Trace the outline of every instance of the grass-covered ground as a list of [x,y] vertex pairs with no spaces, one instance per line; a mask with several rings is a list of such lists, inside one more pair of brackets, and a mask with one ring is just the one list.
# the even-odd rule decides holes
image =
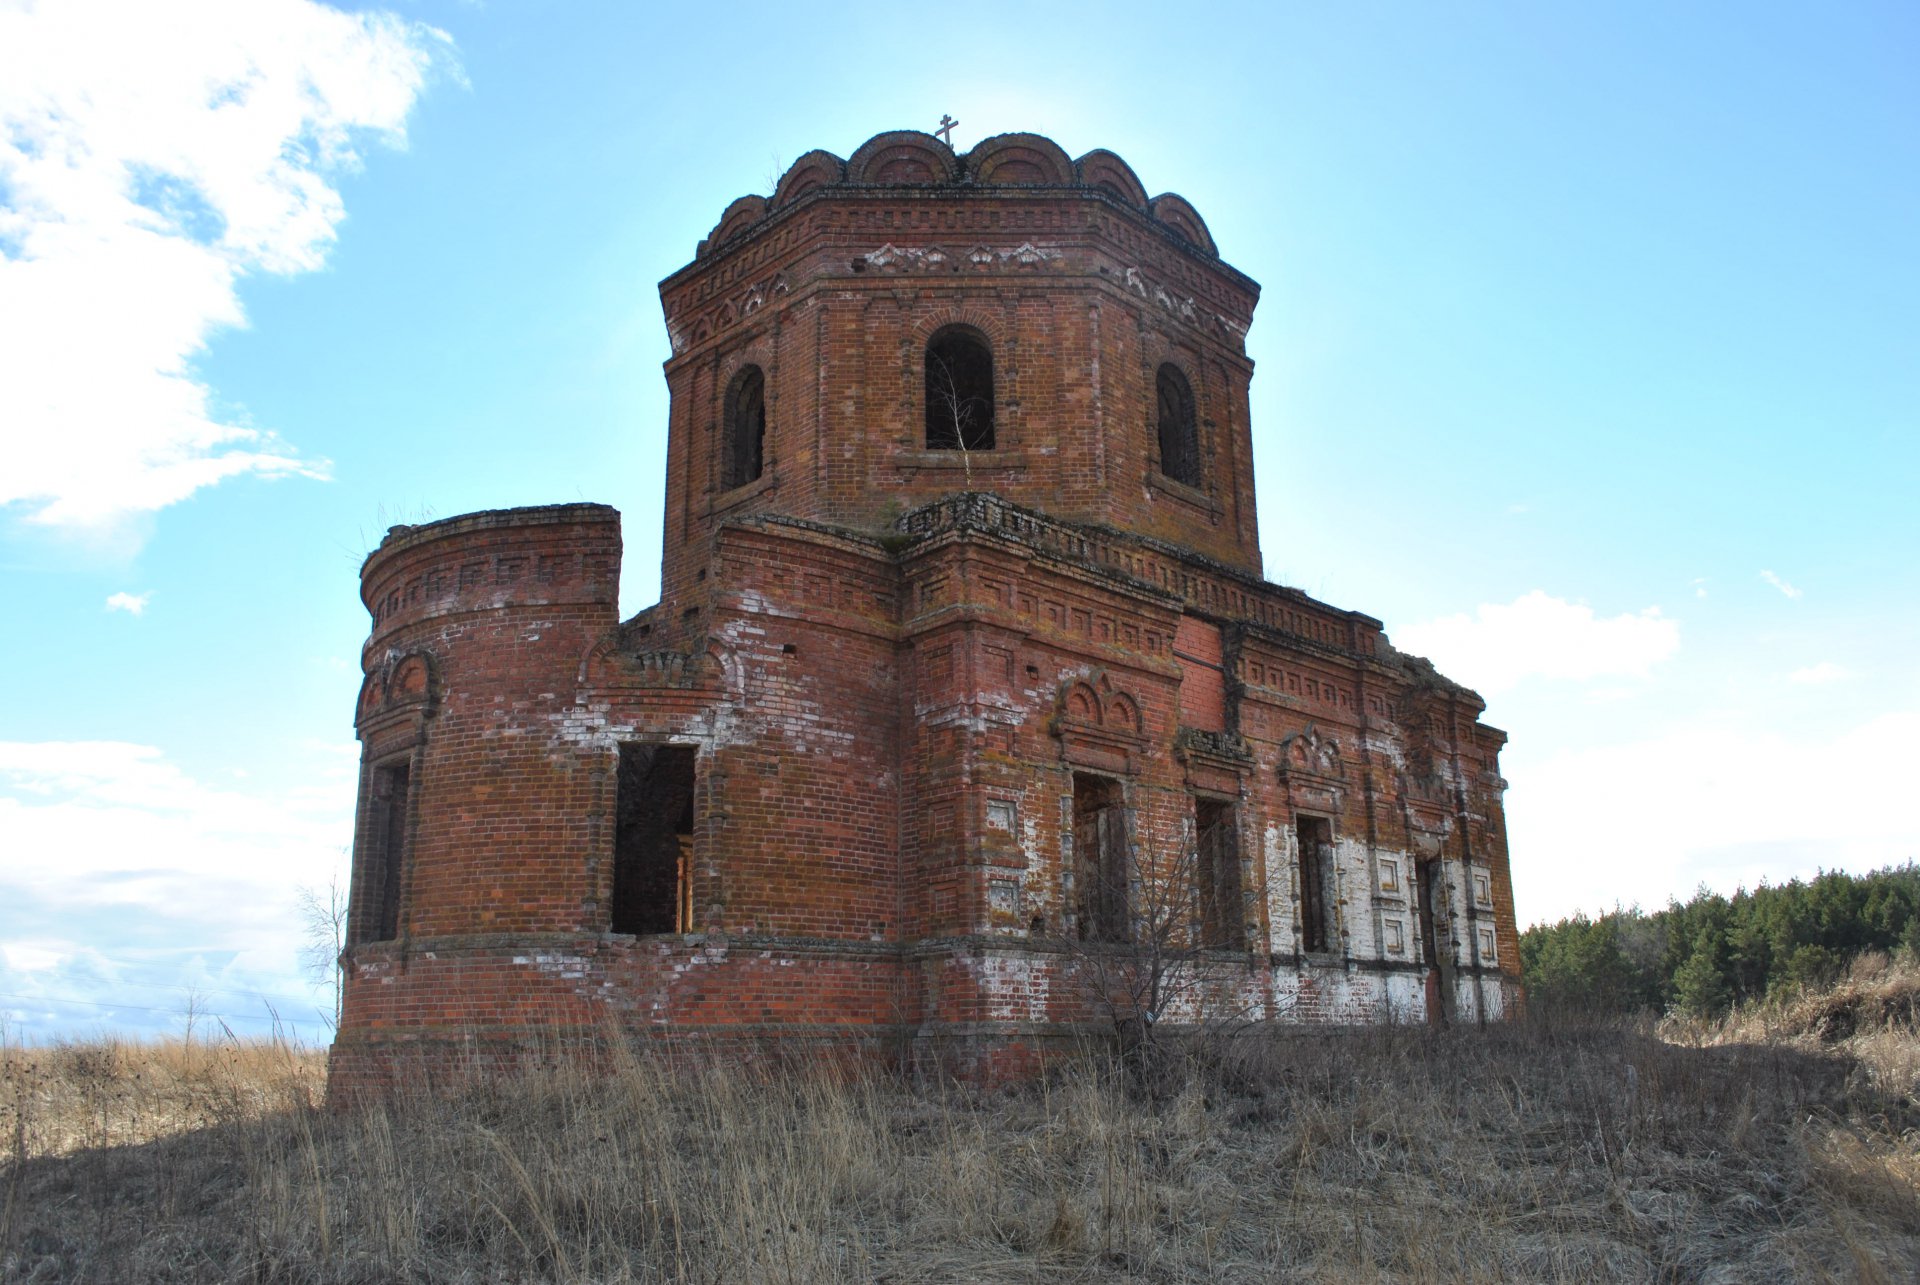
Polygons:
[[901,1082],[632,1060],[597,1073],[553,1070],[447,1097],[404,1096],[383,1106],[324,1111],[320,1056],[269,1045],[89,1043],[0,1053],[4,1280],[12,1281],[485,1282],[553,1281],[1783,1281],[1920,1280],[1920,1037],[1914,1028],[1920,975],[1870,966],[1837,989],[1705,1027],[1593,1026],[1543,1019],[1485,1030],[1278,1031],[1218,1043],[1179,1066],[1162,1092],[1146,1095],[1091,1056],[1045,1083],[993,1094]]

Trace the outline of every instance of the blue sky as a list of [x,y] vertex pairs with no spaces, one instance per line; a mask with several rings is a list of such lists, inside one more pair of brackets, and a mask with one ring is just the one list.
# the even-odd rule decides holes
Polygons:
[[825,6],[399,2],[384,10],[262,0],[169,4],[0,1],[0,583],[8,626],[0,640],[0,1018],[15,1039],[97,1029],[179,1030],[187,1003],[257,1033],[275,1012],[318,1038],[294,892],[343,871],[353,800],[359,561],[388,524],[488,507],[591,498],[626,513],[625,610],[651,603],[657,578],[667,345],[656,290],[738,194],[764,192],[792,158],[954,115],[958,145],[1017,129],[1125,156],[1152,192],[1178,190],[1206,217],[1225,258],[1264,285],[1252,333],[1256,459],[1268,577],[1383,618],[1393,639],[1483,690],[1506,751],[1513,867],[1522,921],[1920,856],[1911,781],[1920,765],[1920,531],[1920,10],[1909,4],[1408,4]]

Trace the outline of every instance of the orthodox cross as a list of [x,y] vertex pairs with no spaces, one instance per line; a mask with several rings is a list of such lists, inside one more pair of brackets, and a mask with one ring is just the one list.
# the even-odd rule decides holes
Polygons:
[[934,133],[951,148],[951,132],[959,123],[944,112],[940,124]]

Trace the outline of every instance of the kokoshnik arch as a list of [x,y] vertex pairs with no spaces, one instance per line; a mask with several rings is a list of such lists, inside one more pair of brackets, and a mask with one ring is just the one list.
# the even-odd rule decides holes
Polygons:
[[343,1017],[332,1056],[340,1085],[377,1082],[405,1060],[484,1059],[614,1036],[825,1043],[988,1078],[1029,1071],[1055,1042],[1111,1018],[1083,977],[1089,952],[1139,949],[1146,901],[1187,907],[1174,929],[1214,1003],[1244,1016],[1296,1021],[1487,1020],[1518,1004],[1518,956],[1495,731],[1478,696],[1390,646],[1379,621],[1263,580],[1256,530],[1245,338],[1259,287],[1220,259],[1202,217],[1177,194],[1151,198],[1124,160],[1103,150],[1072,159],[1046,137],[1003,134],[959,156],[932,134],[877,135],[847,159],[815,150],[789,168],[771,198],[741,197],[661,291],[672,352],[661,602],[622,622],[617,611],[619,514],[594,503],[502,510],[391,530],[363,566],[361,594],[373,617],[356,723],[363,748]]

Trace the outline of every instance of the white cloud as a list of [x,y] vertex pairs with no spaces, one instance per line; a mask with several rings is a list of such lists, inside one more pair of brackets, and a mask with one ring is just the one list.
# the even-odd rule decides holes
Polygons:
[[1695,578],[1690,583],[1693,589],[1695,597],[1705,599],[1708,595],[1705,578]]
[[1920,857],[1920,828],[1909,803],[1912,747],[1920,737],[1920,712],[1891,712],[1836,734],[1816,737],[1695,724],[1677,727],[1640,741],[1573,751],[1532,763],[1517,753],[1503,756],[1514,878],[1523,922],[1562,917],[1580,908],[1594,913],[1635,899],[1657,908],[1669,895],[1685,899],[1701,882],[1720,892],[1811,874],[1819,867],[1860,871]]
[[239,1011],[250,992],[277,996],[276,1005],[310,1005],[289,1017],[310,1017],[311,992],[295,958],[301,939],[296,889],[324,886],[351,839],[355,758],[332,747],[290,747],[303,770],[300,788],[277,792],[243,783],[210,784],[183,770],[156,747],[120,742],[0,742],[0,827],[6,860],[0,862],[0,903],[11,911],[0,949],[0,991],[37,997],[16,1019],[42,1034],[101,1021],[116,1004],[165,1028],[187,987],[230,991],[225,1011]]
[[[196,780],[152,746],[106,740],[102,742],[0,742],[0,834],[7,835],[9,859],[0,873],[0,888],[10,885],[77,902],[127,901],[127,880],[218,879],[251,883],[264,877],[278,884],[281,872],[261,870],[264,850],[296,850],[307,855],[336,850],[343,841],[340,816],[351,814],[353,785],[348,774],[327,795],[284,798],[217,788]],[[155,908],[170,915],[186,903]]]
[[1771,570],[1761,570],[1760,578],[1777,589],[1785,596],[1790,599],[1798,599],[1802,597],[1802,590],[1788,582]]
[[105,608],[109,611],[120,611],[137,616],[142,614],[152,597],[152,593],[134,594],[122,591],[109,595],[105,602]]
[[1679,625],[1652,606],[1636,614],[1598,618],[1590,607],[1534,590],[1508,604],[1482,604],[1473,615],[1459,614],[1395,630],[1394,641],[1401,649],[1430,658],[1445,674],[1486,694],[1507,691],[1530,676],[1583,681],[1601,677],[1641,676],[1674,653],[1679,645]]
[[8,968],[26,972],[44,971],[57,966],[68,953],[59,943],[26,940],[0,943],[0,958]]
[[1787,675],[1789,681],[1799,684],[1814,685],[1824,685],[1839,681],[1851,676],[1850,671],[1830,661],[1822,661],[1812,665],[1795,670]]
[[15,507],[29,520],[78,534],[111,528],[233,475],[324,477],[326,462],[303,458],[268,432],[219,411],[190,365],[218,328],[245,324],[235,284],[249,273],[301,273],[321,266],[345,211],[331,178],[358,165],[357,143],[368,136],[401,147],[407,115],[449,46],[442,32],[383,13],[349,14],[304,0],[209,0],[164,4],[127,0],[64,0],[36,5],[0,5],[0,423],[0,507]]

